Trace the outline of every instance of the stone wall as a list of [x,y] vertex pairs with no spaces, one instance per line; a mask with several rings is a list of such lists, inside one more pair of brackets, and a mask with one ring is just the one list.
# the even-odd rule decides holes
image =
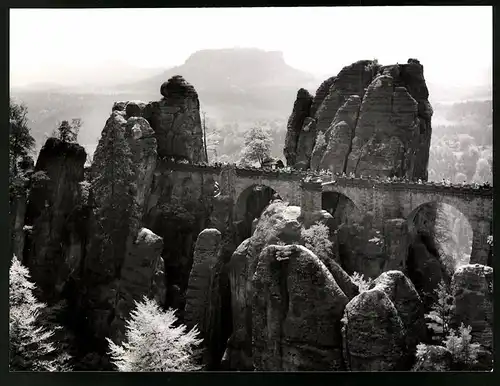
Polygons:
[[[474,187],[469,185],[445,185],[425,182],[391,182],[374,178],[347,178],[330,174],[320,176],[323,182],[321,192],[311,193],[311,202],[316,202],[308,211],[321,210],[321,192],[336,192],[348,198],[361,213],[370,212],[373,216],[374,225],[383,229],[386,220],[402,218],[410,220],[419,207],[428,203],[445,203],[459,210],[467,219],[473,231],[472,263],[487,264],[490,247],[485,240],[491,234],[493,203],[493,189],[491,187]],[[234,200],[233,220],[241,220],[246,212],[245,197],[255,185],[265,185],[277,192],[283,200],[289,202],[291,205],[302,205],[303,189],[300,182],[312,175],[303,171],[269,170],[260,168],[238,168],[236,166],[225,165],[226,171],[221,174],[224,167],[195,164],[165,163],[164,168],[211,176],[212,179],[220,184],[222,189]],[[220,177],[231,169],[231,178]]]

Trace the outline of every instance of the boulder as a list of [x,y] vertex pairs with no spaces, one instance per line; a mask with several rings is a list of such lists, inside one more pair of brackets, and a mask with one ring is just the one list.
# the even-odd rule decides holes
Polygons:
[[345,308],[342,327],[344,343],[344,354],[349,370],[354,371],[393,371],[404,370],[406,365],[405,350],[405,328],[396,308],[385,292],[376,288],[361,293],[350,301]]
[[258,371],[334,371],[343,369],[342,348],[340,329],[340,321],[348,299],[324,265],[311,251],[300,245],[277,246],[271,245],[262,250],[252,283],[253,290],[252,299],[252,339],[254,368]]
[[424,318],[424,306],[417,291],[412,283],[401,271],[392,270],[383,273],[371,284],[370,289],[374,288],[383,291],[394,305],[402,322],[405,329],[406,349],[406,354],[409,359],[412,357],[418,343],[425,341],[426,335],[426,326]]
[[142,117],[145,108],[147,104],[147,103],[140,101],[128,101],[125,107],[125,111],[126,115],[127,118],[136,117]]

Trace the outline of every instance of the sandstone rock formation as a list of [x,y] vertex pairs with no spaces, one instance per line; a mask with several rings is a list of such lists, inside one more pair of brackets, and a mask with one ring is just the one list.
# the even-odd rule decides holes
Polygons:
[[[93,159],[107,159],[105,155],[110,145],[106,140],[110,138],[123,138],[123,156],[129,159],[132,174],[131,181],[125,181],[123,177],[116,180],[117,184],[116,193],[122,184],[134,198],[135,203],[130,204],[138,211],[109,207],[109,200],[104,191],[100,192],[91,191],[93,205],[97,208],[107,208],[106,216],[115,216],[114,233],[111,245],[103,238],[97,213],[89,221],[90,236],[88,241],[78,290],[79,298],[80,317],[86,317],[88,334],[98,339],[110,336],[118,342],[123,338],[124,324],[134,306],[134,301],[141,301],[144,296],[155,297],[163,307],[166,301],[164,264],[161,254],[163,247],[162,238],[149,229],[142,227],[141,220],[146,210],[151,190],[153,175],[157,161],[157,144],[149,123],[136,112],[131,113],[130,103],[115,103],[112,112],[102,132],[102,137]],[[94,180],[101,177],[102,171],[93,166],[90,178]],[[138,102],[134,102],[135,107],[142,105]],[[101,185],[100,190],[107,188]]]
[[9,256],[15,255],[22,260],[24,253],[24,248],[26,235],[25,222],[25,217],[27,205],[27,193],[24,192],[17,195],[14,200],[10,204],[9,223],[11,246]]
[[186,171],[170,171],[167,162],[161,161],[157,165],[154,174],[144,220],[144,224],[154,232],[169,242],[164,244],[162,255],[165,263],[165,274],[168,285],[167,290],[167,306],[183,310],[185,304],[184,295],[187,288],[192,262],[194,246],[198,235],[209,223],[214,189],[214,178]]
[[340,264],[345,271],[350,274],[357,272],[367,277],[375,278],[382,273],[387,260],[385,252],[385,238],[381,231],[372,226],[372,214],[368,213],[364,217],[362,222],[350,224],[346,223],[341,224],[337,231],[335,243],[336,251],[340,260]]
[[386,263],[384,267],[384,271],[389,270],[394,270],[405,271],[406,267],[406,262],[408,254],[408,249],[410,240],[408,224],[405,219],[397,218],[385,220],[383,233],[385,240],[385,250],[387,258]]
[[256,370],[284,371],[343,370],[340,324],[344,308],[348,300],[327,269],[315,255],[303,246],[269,246],[262,250],[253,280],[252,329],[253,361]]
[[[182,76],[174,76],[166,82],[162,84],[160,89],[163,99],[157,102],[152,102],[147,105],[142,112],[142,116],[148,120],[155,133],[158,144],[158,153],[160,157],[173,157],[177,159],[184,159],[193,162],[200,162],[207,161],[203,149],[203,136],[199,108],[200,107],[197,93],[193,86],[186,81]],[[134,107],[133,111],[138,111]]]
[[467,326],[473,327],[471,333],[473,341],[480,344],[491,353],[493,352],[493,268],[486,266],[476,264],[474,265],[466,265],[458,268],[453,276],[452,283],[452,291],[454,298],[454,327],[457,328],[462,323]]
[[297,98],[294,104],[293,110],[288,122],[287,129],[287,133],[285,138],[284,153],[288,166],[293,166],[296,162],[296,147],[301,128],[305,118],[308,116],[312,101],[312,97],[308,91],[304,89],[300,89],[297,94]]
[[435,225],[437,222],[437,208],[433,205],[424,205],[412,216],[408,220],[408,224],[410,228],[410,241],[407,262],[407,274],[421,296],[427,309],[438,300],[435,291],[442,280],[449,282],[454,270],[449,270],[441,259],[438,242],[436,244],[436,232]]
[[405,361],[405,328],[396,308],[384,291],[376,287],[360,294],[350,301],[345,308],[343,322],[344,355],[349,371],[395,371],[404,369]]
[[367,212],[360,221],[356,218],[345,221],[338,227],[334,241],[335,254],[341,267],[350,274],[357,272],[367,277],[375,278],[384,272],[390,270],[406,270],[410,237],[408,225],[405,219],[397,218],[385,220],[382,227],[374,225],[373,213]]
[[241,366],[243,370],[251,369],[252,363],[252,326],[252,278],[255,272],[259,256],[263,249],[268,245],[279,243],[291,244],[300,241],[300,233],[301,225],[298,219],[300,215],[300,207],[291,206],[281,201],[274,201],[263,212],[251,238],[242,243],[233,254],[228,264],[228,270],[230,282],[233,325],[233,334],[230,340],[229,352],[225,354],[225,365],[234,364]]
[[35,173],[26,211],[25,224],[33,227],[29,233],[24,250],[24,262],[29,268],[33,279],[41,291],[43,300],[47,302],[56,301],[63,290],[70,276],[78,270],[84,247],[83,243],[85,236],[80,231],[79,222],[84,222],[84,218],[80,217],[81,191],[80,183],[84,177],[84,165],[86,158],[86,153],[83,147],[78,144],[63,142],[55,138],[49,138],[41,150],[35,168]]
[[391,270],[383,273],[373,282],[371,288],[379,289],[387,295],[394,305],[403,324],[405,331],[405,338],[406,342],[405,353],[410,359],[415,350],[418,343],[425,341],[426,333],[426,327],[424,317],[424,306],[414,286],[411,282],[401,271]]
[[332,255],[330,258],[320,258],[320,260],[325,266],[332,276],[342,291],[347,297],[350,301],[354,297],[359,294],[359,290],[357,285],[353,282],[351,278],[338,263],[334,259]]
[[136,195],[136,201],[143,214],[145,210],[145,206],[149,197],[154,171],[156,167],[157,155],[157,142],[154,136],[154,133],[149,124],[144,118],[133,116],[127,120],[125,130],[125,135],[128,141],[132,153],[133,161],[135,167]]
[[161,253],[163,245],[163,239],[146,228],[141,228],[138,233],[136,239],[127,252],[121,270],[119,284],[114,312],[114,319],[111,325],[112,336],[115,343],[123,341],[126,320],[129,318],[130,311],[135,307],[135,302],[140,301],[145,297],[149,297],[156,298],[160,305],[164,305],[165,299],[164,283],[154,279],[160,273],[162,268]]
[[356,175],[387,176],[395,176],[426,180],[431,132],[431,117],[433,112],[428,100],[428,92],[423,75],[423,67],[417,60],[409,59],[408,63],[382,67],[374,61],[363,60],[344,67],[336,77],[329,78],[318,89],[312,103],[302,90],[300,90],[287,129],[287,140],[284,151],[289,166],[301,169],[331,169],[335,172],[355,173]]
[[151,188],[153,177],[157,162],[158,155],[157,150],[157,141],[153,130],[146,119],[141,117],[143,111],[146,106],[144,102],[133,101],[131,102],[118,102],[114,104],[110,118],[107,124],[120,126],[119,130],[123,130],[131,151],[135,175],[136,193],[136,202],[141,211],[141,215],[144,215]]
[[346,101],[337,111],[330,124],[326,130],[317,136],[315,146],[311,158],[311,168],[316,170],[321,169],[326,170],[330,170],[334,173],[342,173],[346,171],[348,157],[352,149],[352,142],[358,120],[361,103],[361,98],[357,95],[352,95]]
[[209,312],[210,302],[210,293],[212,282],[213,271],[220,250],[221,234],[217,229],[204,229],[199,235],[196,242],[193,259],[193,263],[189,277],[188,287],[186,293],[186,302],[184,316],[184,321],[189,328],[191,328],[197,325],[203,337],[209,334],[207,317]]
[[[163,258],[158,261],[158,268],[152,278],[153,282],[152,286],[157,289],[156,297],[161,299],[163,305],[180,309],[179,317],[182,317],[194,243],[196,237],[207,221],[213,189],[214,181],[200,181],[195,177],[191,179],[189,173],[170,173],[161,158],[182,159],[197,162],[204,161],[198,96],[194,88],[181,77],[177,75],[164,83],[160,89],[163,99],[157,102],[146,103],[139,101],[116,102],[113,107],[112,114],[103,131],[103,136],[110,129],[123,131],[130,147],[135,176],[135,198],[145,225],[161,238],[170,241],[161,245]],[[90,260],[87,269],[96,280],[86,296],[88,300],[92,299],[90,308],[102,310],[102,319],[113,309],[113,287],[116,291],[120,282],[103,277],[99,280],[99,275],[95,270],[108,271],[102,264],[95,265]],[[132,246],[133,238],[124,236],[124,248],[128,251]],[[106,293],[105,299],[98,300],[102,293]]]
[[[302,191],[300,208],[277,199],[267,205],[272,194],[246,201],[242,216],[233,190],[236,170],[223,166],[217,190],[213,176],[172,168],[171,159],[204,162],[197,92],[181,77],[174,77],[161,86],[161,102],[116,102],[102,134],[103,138],[114,130],[123,134],[133,165],[133,196],[142,213],[132,215],[114,246],[102,251],[95,217],[87,221],[91,203],[99,204],[103,198],[91,191],[85,200],[84,185],[97,175],[95,169],[83,186],[85,153],[51,139],[41,151],[26,216],[29,233],[24,256],[47,301],[70,292],[72,316],[81,333],[87,355],[102,369],[107,348],[103,338],[111,336],[117,343],[123,339],[124,324],[135,302],[146,296],[153,298],[164,308],[175,307],[181,323],[201,328],[205,348],[203,363],[206,369],[295,371],[300,370],[408,370],[417,343],[425,340],[423,311],[433,298],[422,296],[446,276],[438,254],[416,215],[415,225],[403,219],[398,206],[375,225],[373,212],[359,214],[353,202],[345,202],[331,191],[331,200],[313,192],[322,182],[307,181],[311,189]],[[431,112],[421,64],[410,59],[409,64],[383,67],[371,61],[356,62],[322,84],[313,98],[305,89],[300,89],[289,121],[284,152],[289,166],[377,175],[394,175],[426,179]],[[484,359],[492,354],[492,268],[474,265],[459,269],[452,280],[456,307],[455,324],[462,322],[472,325],[474,339],[485,345]],[[317,222],[326,224],[335,247],[330,254],[318,256],[303,246],[302,230]],[[369,290],[361,293],[349,275],[355,271],[376,279]],[[436,347],[431,354],[448,367],[449,355]],[[322,206],[330,211],[311,210]]]
[[251,323],[249,319],[251,316],[251,308],[248,306],[251,304],[250,293],[248,287],[249,282],[248,277],[250,257],[248,251],[251,240],[250,238],[242,242],[234,252],[227,266],[230,284],[232,319],[232,334],[227,343],[222,365],[227,369],[238,370],[240,371],[253,369],[251,339],[247,338],[251,336]]
[[[275,200],[263,212],[255,227],[254,233],[237,248],[228,264],[231,293],[233,328],[233,333],[227,344],[224,360],[224,366],[229,369],[246,370],[252,369],[252,296],[254,296],[252,280],[254,276],[261,252],[268,246],[277,244],[288,245],[302,243],[301,230],[303,225],[300,207],[291,206],[282,201]],[[347,301],[359,293],[357,287],[346,273],[334,260],[334,255],[330,258],[321,260],[309,251],[315,259],[321,262],[322,269],[326,270],[328,276],[333,279]],[[315,218],[319,221],[328,221],[331,216],[325,211],[317,213]]]
[[197,325],[203,339],[204,352],[203,363],[207,370],[218,369],[230,334],[232,322],[230,316],[231,305],[228,272],[223,254],[221,232],[213,228],[209,228],[202,231],[198,237],[194,253],[193,264],[189,278],[188,287],[186,293],[186,304],[183,318],[186,325],[191,328]]

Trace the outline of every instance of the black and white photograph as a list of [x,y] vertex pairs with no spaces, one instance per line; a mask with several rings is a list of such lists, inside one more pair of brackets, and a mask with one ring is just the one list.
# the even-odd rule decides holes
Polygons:
[[9,114],[9,311],[9,372],[493,372],[493,6],[214,7],[189,8],[12,8],[8,10]]

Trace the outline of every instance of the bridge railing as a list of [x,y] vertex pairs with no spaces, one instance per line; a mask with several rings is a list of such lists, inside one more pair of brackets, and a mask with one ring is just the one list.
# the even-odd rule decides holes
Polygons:
[[415,181],[399,178],[345,175],[345,174],[336,174],[326,171],[314,172],[310,170],[296,170],[288,167],[275,169],[255,167],[244,167],[226,163],[191,163],[184,161],[175,162],[172,159],[164,158],[159,160],[164,168],[181,171],[219,174],[225,168],[229,168],[234,169],[236,175],[240,177],[255,177],[293,181],[322,179],[323,184],[334,183],[341,186],[347,186],[367,188],[375,188],[387,190],[415,190],[438,193],[489,196],[493,196],[493,186],[486,184],[456,184],[444,182],[424,181]]

